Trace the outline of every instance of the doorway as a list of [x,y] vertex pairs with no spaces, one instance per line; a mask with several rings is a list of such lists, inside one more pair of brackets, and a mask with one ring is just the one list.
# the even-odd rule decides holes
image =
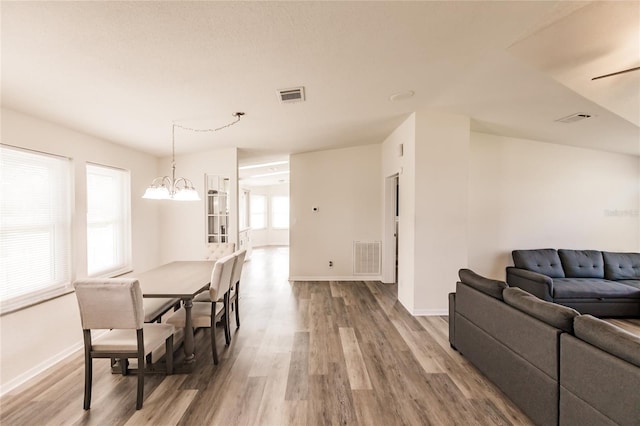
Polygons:
[[385,179],[384,227],[383,264],[382,279],[383,283],[394,284],[398,284],[399,246],[399,224],[400,220],[399,211],[399,175],[395,174]]

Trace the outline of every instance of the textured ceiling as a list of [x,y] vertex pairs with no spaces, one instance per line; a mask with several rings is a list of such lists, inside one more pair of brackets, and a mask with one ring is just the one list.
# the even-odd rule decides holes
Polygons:
[[[640,37],[639,2],[585,3],[544,1],[532,2],[123,2],[1,2],[2,105],[159,156],[170,154],[171,121],[191,127],[218,127],[233,120],[233,111],[247,112],[241,123],[216,133],[176,132],[176,152],[191,152],[230,146],[240,147],[244,159],[381,142],[410,112],[429,108],[470,115],[475,130],[640,155],[640,134],[636,118],[640,73],[607,81],[605,95],[582,82],[596,70],[567,55],[565,49],[623,32]],[[604,72],[640,62],[637,43],[630,42],[624,61],[608,55],[616,46],[606,45],[591,53]],[[277,89],[305,85],[307,98],[305,103],[279,104]],[[567,125],[553,121],[578,111],[596,115],[588,121]],[[413,89],[415,97],[399,102],[388,101],[391,93]],[[629,15],[623,27],[616,15]]]

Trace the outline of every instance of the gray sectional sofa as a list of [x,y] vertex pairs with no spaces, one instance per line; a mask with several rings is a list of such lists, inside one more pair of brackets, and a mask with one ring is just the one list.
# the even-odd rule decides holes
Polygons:
[[519,288],[510,287],[504,282],[485,278],[463,268],[455,292],[449,295],[449,335],[451,346],[455,348],[499,388],[538,425],[640,425],[640,337],[590,315],[582,315],[574,309],[542,300]]
[[625,253],[603,252],[594,250],[538,249],[536,250],[516,250],[512,252],[514,267],[508,267],[506,279],[510,286],[519,287],[545,300],[571,307],[584,314],[590,314],[600,317],[640,317],[640,253]]

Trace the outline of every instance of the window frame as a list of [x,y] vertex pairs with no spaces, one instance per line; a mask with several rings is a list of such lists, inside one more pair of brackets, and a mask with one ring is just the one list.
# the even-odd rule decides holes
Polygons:
[[[53,162],[47,170],[56,173],[64,187],[58,198],[59,204],[52,208],[56,210],[47,210],[49,218],[57,214],[56,219],[41,223],[24,224],[15,226],[0,226],[0,232],[9,235],[14,232],[18,235],[29,235],[25,231],[35,232],[39,229],[49,233],[52,237],[49,244],[49,256],[55,260],[49,265],[51,282],[39,288],[34,288],[28,292],[1,299],[0,308],[0,316],[20,310],[69,293],[73,291],[72,283],[75,277],[75,272],[73,266],[74,240],[73,231],[74,227],[73,208],[74,203],[73,160],[69,157],[0,143],[0,150],[9,150],[35,156],[58,160],[61,162],[53,168]],[[30,162],[25,162],[24,167],[38,167],[37,159]],[[60,252],[64,253],[63,258],[55,259]],[[55,276],[63,270],[59,278]]]
[[[87,277],[112,277],[132,271],[132,226],[131,191],[131,174],[129,170],[93,162],[87,162],[85,166],[86,188],[86,258]],[[89,176],[91,167],[105,175],[110,175],[119,174],[118,178],[121,179],[120,186],[122,190],[120,203],[122,207],[121,214],[117,216],[115,220],[105,221],[106,220],[96,221],[90,220],[90,197]],[[100,224],[108,224],[115,223],[116,227],[120,228],[120,234],[118,239],[121,243],[119,248],[122,253],[118,256],[122,259],[117,264],[113,264],[101,269],[90,270],[90,252],[91,248],[90,239],[90,227]]]

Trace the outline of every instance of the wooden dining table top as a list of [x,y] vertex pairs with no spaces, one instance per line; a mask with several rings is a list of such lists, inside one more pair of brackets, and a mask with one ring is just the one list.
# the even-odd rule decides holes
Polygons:
[[163,298],[192,298],[199,293],[209,288],[213,267],[216,261],[175,261],[144,272],[133,272],[126,274],[126,276],[138,279],[144,297]]

